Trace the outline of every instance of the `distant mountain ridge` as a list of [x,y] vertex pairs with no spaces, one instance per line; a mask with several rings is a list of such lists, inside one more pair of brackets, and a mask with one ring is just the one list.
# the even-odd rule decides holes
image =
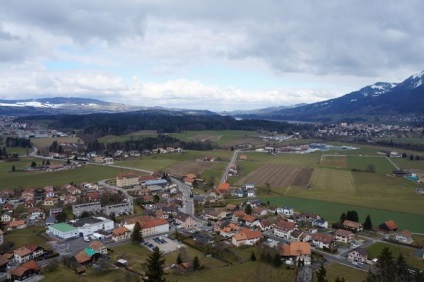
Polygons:
[[328,122],[332,121],[353,120],[368,120],[384,116],[385,117],[400,115],[415,115],[424,116],[424,71],[409,77],[400,83],[378,82],[355,91],[340,97],[320,102],[309,104],[293,108],[285,108],[267,112],[263,111],[259,114],[235,115],[236,117],[245,118],[262,118],[278,120],[317,121]]
[[10,100],[0,99],[0,114],[5,115],[16,115],[20,116],[25,115],[43,115],[66,114],[80,114],[103,113],[115,113],[141,111],[158,111],[196,115],[218,115],[212,111],[202,110],[174,109],[173,108],[155,107],[133,106],[119,103],[107,102],[96,99],[89,98],[69,97],[54,97],[52,98],[22,99],[20,100]]

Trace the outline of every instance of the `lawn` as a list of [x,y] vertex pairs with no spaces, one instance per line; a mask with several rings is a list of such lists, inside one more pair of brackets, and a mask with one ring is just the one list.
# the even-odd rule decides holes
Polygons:
[[[14,165],[17,169],[27,167],[31,164],[32,161],[40,162],[40,159],[25,158],[17,162],[0,162],[0,169],[1,187],[0,189],[21,187],[53,185],[61,185],[72,182],[76,183],[87,182],[93,182],[108,178],[114,178],[121,170],[117,168],[104,166],[90,165],[80,168],[54,172],[10,172],[12,166]],[[56,162],[51,161],[52,164]]]
[[236,282],[265,281],[273,282],[288,281],[294,281],[294,271],[281,268],[278,269],[264,263],[258,261],[254,262],[249,261],[245,263],[210,269],[206,269],[181,275],[175,274],[169,274],[167,277],[167,281],[172,282],[178,281],[191,282],[196,282],[200,281],[205,282],[228,281]]
[[145,137],[158,136],[157,131],[153,130],[143,130],[141,131],[135,132],[125,135],[118,136],[114,135],[109,135],[99,138],[98,137],[98,142],[103,143],[123,142],[133,140],[139,140]]
[[44,237],[40,236],[41,233],[45,233],[46,228],[44,227],[28,227],[26,228],[18,230],[9,231],[8,230],[4,236],[4,240],[7,241],[13,241],[15,245],[14,248],[18,248],[26,245],[31,243],[34,244],[38,245],[42,247],[51,249],[49,244],[47,242]]
[[51,272],[43,273],[45,275],[45,279],[42,281],[49,282],[54,282],[58,281],[65,282],[83,282],[96,281],[101,282],[122,281],[126,281],[126,277],[128,272],[123,269],[116,270],[105,273],[99,273],[94,271],[90,266],[86,266],[87,271],[85,276],[81,276],[76,274],[75,272],[70,270],[66,268],[61,264],[55,271]]
[[370,214],[374,229],[381,223],[391,219],[397,223],[400,229],[407,229],[413,232],[424,233],[424,225],[419,223],[424,221],[424,216],[422,215],[385,210],[381,209],[371,208],[355,205],[349,205],[318,200],[289,197],[281,197],[277,198],[261,197],[262,202],[270,201],[271,205],[276,206],[292,206],[296,211],[303,212],[314,212],[319,214],[323,217],[331,222],[335,222],[339,220],[341,213],[350,210],[355,210],[358,212],[361,222],[364,222],[366,215]]
[[349,267],[336,263],[333,263],[326,265],[325,268],[327,271],[327,276],[326,276],[328,281],[336,281],[334,280],[338,277],[340,278],[344,278],[346,282],[354,282],[365,281],[365,280],[367,276],[367,272],[366,272]]
[[377,242],[366,248],[368,250],[370,259],[377,258],[385,247],[388,247],[392,253],[392,254],[395,259],[402,253],[405,257],[407,264],[416,268],[424,270],[424,261],[418,259],[418,258],[414,257],[415,248],[413,248],[397,245],[387,243],[383,242]]

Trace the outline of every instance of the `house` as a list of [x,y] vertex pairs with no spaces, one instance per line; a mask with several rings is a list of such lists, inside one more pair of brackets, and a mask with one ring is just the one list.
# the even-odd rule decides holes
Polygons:
[[172,217],[174,218],[176,223],[185,228],[191,228],[197,225],[197,223],[192,216],[189,215],[185,213],[179,212],[178,212],[176,216]]
[[254,231],[247,228],[244,228],[232,236],[232,244],[236,246],[237,247],[245,245],[255,245],[262,237],[262,233],[259,231]]
[[57,199],[58,198],[55,198],[49,197],[45,199],[42,204],[44,206],[53,206],[58,202]]
[[250,198],[254,198],[258,195],[256,195],[256,190],[253,188],[249,189],[247,189],[247,197]]
[[296,224],[295,223],[282,220],[281,220],[275,224],[274,231],[274,235],[287,239],[291,238],[290,237],[290,233],[295,230],[296,226]]
[[392,232],[396,232],[398,230],[398,226],[397,225],[393,220],[389,220],[379,225],[379,231],[387,232],[391,233]]
[[37,258],[43,255],[45,251],[44,248],[41,247],[34,244],[29,244],[24,247],[29,250],[30,250],[31,254],[31,258]]
[[10,222],[12,219],[12,213],[10,212],[7,212],[3,213],[0,217],[1,222]]
[[310,265],[311,263],[311,247],[309,243],[305,242],[291,242],[290,245],[285,244],[280,247],[280,256],[283,258],[293,260],[296,262],[299,261],[304,263],[304,265]]
[[32,251],[25,247],[21,247],[15,250],[14,251],[14,261],[15,261],[20,264],[24,262],[29,261],[31,258]]
[[328,227],[328,221],[321,219],[316,219],[312,220],[312,227],[323,228],[327,229]]
[[41,209],[36,207],[32,207],[34,208],[29,208],[28,211],[29,215],[29,219],[34,220],[40,219],[44,219],[45,215],[44,210]]
[[243,218],[243,217],[247,215],[246,214],[244,210],[238,210],[234,212],[233,213],[233,214],[231,218],[231,221],[237,222]]
[[277,214],[282,214],[286,216],[292,216],[294,213],[294,209],[290,207],[281,207],[277,208]]
[[358,232],[363,231],[363,227],[360,223],[348,220],[344,220],[346,221],[343,221],[342,226],[345,229],[350,230],[356,232]]
[[344,243],[350,243],[354,239],[354,235],[351,231],[342,229],[338,229],[335,233],[335,237],[336,241]]
[[9,222],[7,226],[7,230],[9,230],[22,229],[27,227],[27,225],[25,221],[26,220],[13,220]]
[[225,208],[226,208],[227,211],[233,212],[239,209],[237,205],[229,204],[227,204]]
[[209,232],[205,231],[199,231],[201,232],[197,232],[193,237],[193,240],[197,242],[198,243],[206,245],[209,244],[213,244],[214,242],[214,238]]
[[271,220],[267,219],[263,220],[262,219],[258,226],[261,230],[262,231],[270,230],[274,228],[274,224]]
[[309,234],[298,229],[294,229],[290,234],[290,239],[299,242],[308,242],[311,238],[311,236]]
[[10,271],[10,277],[11,281],[20,281],[25,280],[31,277],[40,273],[41,268],[38,264],[38,263],[32,260],[32,261],[27,262]]
[[355,261],[365,263],[368,259],[368,251],[362,248],[357,248],[348,253],[348,260],[351,261]]
[[248,157],[246,156],[248,155],[243,155],[245,154],[239,156],[239,158],[240,161],[246,161]]
[[239,197],[240,198],[244,197],[244,192],[243,190],[239,188],[240,189],[236,189],[233,193],[234,198],[235,197]]
[[337,248],[335,239],[330,235],[323,233],[315,233],[311,235],[312,243],[315,247],[323,249],[336,250]]
[[[89,264],[87,263],[91,262],[91,256],[86,252],[86,248],[75,255],[74,256],[75,261],[82,265]],[[88,252],[91,254],[95,253],[94,251]]]
[[257,226],[260,222],[260,220],[254,216],[249,215],[245,215],[243,218],[239,219],[245,226],[252,227],[252,228]]
[[130,238],[131,236],[131,231],[129,230],[124,226],[117,228],[112,231],[112,240],[114,241],[118,241]]
[[5,258],[7,257],[1,256],[0,257],[0,272],[6,272],[8,268],[9,264],[9,259]]
[[104,246],[102,242],[95,240],[97,241],[93,241],[89,244],[89,248],[90,248],[94,250],[98,253],[103,254],[107,254],[108,252],[106,246]]
[[227,214],[225,210],[221,208],[211,208],[209,209],[204,209],[204,217],[207,221],[207,219],[213,220],[217,220],[225,218]]
[[214,226],[214,230],[224,237],[232,237],[235,233],[241,229],[239,225],[226,221],[227,222],[222,222],[218,221]]
[[399,242],[407,244],[412,244],[413,240],[412,235],[411,237],[411,232],[407,230],[403,230],[396,234],[395,239],[396,240]]
[[260,217],[268,215],[268,209],[263,207],[257,207],[253,209],[252,212],[253,215]]
[[220,183],[216,189],[215,189],[218,194],[228,194],[230,189],[230,184],[228,183]]

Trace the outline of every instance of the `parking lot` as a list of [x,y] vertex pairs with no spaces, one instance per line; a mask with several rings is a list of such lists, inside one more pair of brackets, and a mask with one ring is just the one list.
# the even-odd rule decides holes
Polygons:
[[169,253],[177,250],[186,246],[179,242],[170,238],[167,238],[163,236],[160,236],[152,238],[145,239],[145,241],[141,244],[143,245],[151,251],[154,247],[158,247],[161,251],[165,253]]

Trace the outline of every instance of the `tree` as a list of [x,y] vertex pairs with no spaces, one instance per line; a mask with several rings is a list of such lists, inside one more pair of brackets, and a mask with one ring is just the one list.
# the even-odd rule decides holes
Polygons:
[[164,268],[165,262],[165,258],[163,254],[159,249],[160,248],[157,247],[153,248],[153,253],[151,253],[147,259],[147,265],[146,278],[147,276],[149,282],[166,282]]
[[179,264],[183,263],[183,261],[181,257],[181,254],[178,254],[176,261],[177,264]]
[[12,172],[15,172],[16,171],[16,167],[13,165],[11,169]]
[[201,266],[199,260],[198,256],[195,256],[193,260],[193,268],[194,272],[195,270],[199,270]]
[[352,221],[355,222],[359,222],[359,217],[357,211],[353,210],[349,211],[348,211],[346,215],[346,220]]
[[340,223],[342,223],[346,220],[346,216],[345,212],[342,212],[341,216],[340,217]]
[[143,242],[143,236],[142,238],[141,228],[139,222],[137,221],[134,226],[131,236],[131,241],[136,244]]
[[341,278],[340,279],[338,275],[335,281],[336,282],[345,282],[346,281],[343,277]]
[[252,211],[252,206],[249,204],[248,204],[245,209],[245,213],[248,215],[251,215]]
[[47,160],[45,163],[45,165],[49,166],[50,164],[50,160]]
[[55,218],[56,219],[58,223],[65,222],[67,220],[67,216],[66,213],[62,212],[61,212],[57,213],[57,214]]
[[367,230],[372,230],[372,226],[373,228],[371,220],[369,213],[366,218],[364,223],[363,224],[364,229]]
[[411,277],[412,278],[408,270],[408,266],[406,263],[406,261],[404,255],[401,253],[400,253],[396,261],[395,270],[395,276],[396,276],[398,281],[411,281]]
[[279,267],[283,264],[282,263],[281,258],[279,253],[277,253],[274,255],[273,262],[274,267],[278,268]]
[[375,171],[375,166],[372,164],[368,164],[367,167],[367,171],[370,172],[374,173]]
[[325,270],[324,266],[322,262],[321,265],[317,273],[317,282],[326,282],[328,281],[326,277],[326,268]]
[[250,259],[252,261],[256,261],[257,259],[254,251],[252,251]]
[[38,164],[34,161],[32,162],[31,163],[31,167],[36,167],[37,165]]
[[159,194],[158,196],[157,194],[153,196],[153,203],[159,203],[160,199]]

